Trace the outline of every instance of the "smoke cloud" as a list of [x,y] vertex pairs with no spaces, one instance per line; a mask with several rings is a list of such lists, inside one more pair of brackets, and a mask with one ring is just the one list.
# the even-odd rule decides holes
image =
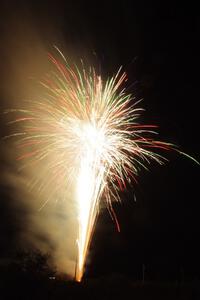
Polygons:
[[[6,190],[6,197],[11,199],[11,205],[14,212],[17,217],[19,228],[16,240],[17,246],[22,247],[29,247],[39,249],[42,253],[46,253],[50,254],[51,264],[60,272],[66,273],[70,276],[74,276],[76,264],[77,246],[77,216],[76,204],[73,200],[74,196],[73,188],[66,192],[65,188],[61,191],[55,193],[56,181],[43,187],[41,182],[47,182],[41,165],[24,165],[23,161],[16,161],[22,150],[18,146],[16,137],[4,138],[22,131],[20,125],[8,123],[16,118],[17,113],[13,112],[6,114],[2,113],[1,124],[1,136],[4,137],[1,141],[1,184],[3,190]],[[3,28],[3,44],[2,53],[3,57],[2,84],[2,105],[1,109],[3,113],[6,109],[27,109],[28,102],[38,98],[42,92],[39,82],[44,75],[48,72],[50,67],[47,57],[47,51],[52,50],[52,44],[66,48],[58,28],[41,21],[36,23],[29,9],[20,13],[12,13],[5,9],[5,15],[7,26]],[[68,48],[68,54],[71,58],[71,46],[69,43]],[[46,41],[51,41],[51,45]]]

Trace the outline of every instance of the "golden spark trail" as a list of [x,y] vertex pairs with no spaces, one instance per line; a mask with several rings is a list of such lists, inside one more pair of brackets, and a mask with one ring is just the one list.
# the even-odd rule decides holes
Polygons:
[[85,137],[85,144],[86,150],[83,158],[81,158],[80,166],[80,170],[77,181],[77,192],[79,227],[78,250],[79,254],[78,256],[78,260],[76,276],[77,281],[81,281],[84,269],[84,265],[91,236],[91,232],[93,228],[97,213],[98,206],[97,204],[103,190],[103,186],[102,182],[104,174],[104,167],[100,165],[99,159],[100,157],[99,152],[103,144],[103,138],[98,132],[95,128],[90,125],[86,125],[83,129],[84,130],[83,137]]

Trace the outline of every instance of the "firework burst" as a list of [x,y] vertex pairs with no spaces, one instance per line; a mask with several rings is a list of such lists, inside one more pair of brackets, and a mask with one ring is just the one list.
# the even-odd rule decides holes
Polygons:
[[[101,199],[105,201],[109,210],[119,229],[119,225],[112,207],[112,201],[120,201],[119,191],[126,188],[126,183],[137,178],[139,170],[148,166],[152,159],[162,165],[166,159],[154,151],[159,148],[166,150],[174,149],[174,145],[155,140],[155,125],[141,125],[138,120],[142,110],[134,100],[132,95],[126,93],[123,85],[127,78],[125,73],[120,70],[115,76],[105,82],[91,67],[86,71],[83,65],[81,69],[74,65],[70,66],[61,53],[61,62],[49,54],[49,58],[53,64],[53,71],[47,75],[41,83],[45,92],[42,100],[29,103],[29,109],[17,110],[19,116],[14,122],[19,123],[22,130],[17,136],[19,145],[26,151],[18,158],[25,165],[39,163],[42,168],[44,176],[42,182],[36,179],[35,184],[38,189],[46,189],[54,183],[56,193],[68,193],[72,185],[75,187],[74,200],[77,204],[78,230],[77,242],[78,254],[76,276],[76,280],[80,281],[83,274],[85,261]],[[45,203],[52,197],[48,197],[44,202]]]

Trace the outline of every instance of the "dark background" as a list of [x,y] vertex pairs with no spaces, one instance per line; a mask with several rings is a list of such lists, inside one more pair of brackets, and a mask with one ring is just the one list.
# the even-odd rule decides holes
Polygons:
[[[65,49],[75,50],[77,57],[92,56],[101,69],[104,76],[112,75],[122,64],[129,77],[127,85],[128,91],[134,94],[137,99],[143,98],[142,105],[146,110],[142,118],[145,123],[151,123],[160,125],[160,138],[176,144],[185,152],[199,159],[199,55],[198,45],[200,32],[197,6],[188,2],[168,1],[159,3],[147,1],[91,1],[74,1],[32,1],[3,1],[0,9],[1,23],[1,88],[0,94],[2,106],[6,108],[5,89],[5,82],[9,81],[9,49],[5,42],[8,33],[15,36],[15,29],[12,22],[16,19],[30,19],[34,27],[47,49],[56,43],[65,53]],[[164,167],[152,165],[151,172],[141,172],[138,186],[128,189],[122,196],[122,204],[114,205],[121,228],[121,233],[118,233],[115,226],[106,210],[101,211],[93,238],[86,268],[86,278],[91,278],[119,274],[138,280],[142,279],[142,266],[145,265],[145,277],[149,280],[178,280],[182,277],[189,280],[200,279],[200,254],[199,237],[200,233],[199,202],[199,166],[188,159],[173,153],[169,155],[170,161]],[[17,247],[17,234],[21,227],[6,195],[6,185],[1,188],[0,217],[0,252],[2,259],[7,256],[11,248]],[[30,38],[30,47],[34,47],[34,41]]]

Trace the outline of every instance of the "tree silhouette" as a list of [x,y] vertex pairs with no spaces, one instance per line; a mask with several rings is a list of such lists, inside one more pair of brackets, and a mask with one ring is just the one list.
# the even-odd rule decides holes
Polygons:
[[45,277],[54,276],[56,272],[56,271],[49,263],[50,259],[50,255],[49,254],[45,254],[37,250],[32,250],[34,251],[20,251],[16,253],[16,256],[14,260],[15,269],[16,269],[21,272],[31,275],[39,277]]

